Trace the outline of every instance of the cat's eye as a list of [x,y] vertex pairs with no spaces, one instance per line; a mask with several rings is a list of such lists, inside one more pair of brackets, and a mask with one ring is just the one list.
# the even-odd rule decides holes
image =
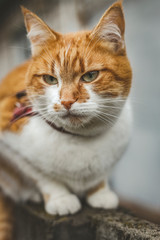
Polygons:
[[43,79],[47,84],[52,85],[56,85],[58,82],[58,80],[54,77],[50,75],[43,75]]
[[93,81],[98,77],[99,73],[99,71],[92,71],[85,73],[81,78],[81,80],[87,83],[89,83]]

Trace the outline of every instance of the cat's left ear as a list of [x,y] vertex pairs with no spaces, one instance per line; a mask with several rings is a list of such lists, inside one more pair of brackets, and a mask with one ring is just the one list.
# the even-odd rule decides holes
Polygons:
[[30,11],[22,6],[21,7],[24,16],[25,26],[26,24],[26,29],[28,33],[27,35],[31,43],[31,47],[32,53],[33,56],[38,55],[48,40],[51,39],[54,41],[56,41],[59,35],[59,34],[55,32],[46,24],[35,14]]
[[100,40],[105,47],[106,42],[108,47],[109,46],[115,52],[123,48],[124,48],[124,40],[125,24],[124,15],[123,13],[122,0],[121,0],[111,5],[111,6],[104,14],[100,20],[98,24],[93,30],[91,33],[91,37],[93,38],[94,36],[99,42]]

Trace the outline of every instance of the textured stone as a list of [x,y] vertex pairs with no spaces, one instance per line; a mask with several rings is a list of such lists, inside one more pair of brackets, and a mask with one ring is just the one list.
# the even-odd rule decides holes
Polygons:
[[17,206],[15,211],[16,217],[16,240],[83,240],[147,240],[151,239],[156,240],[160,240],[160,226],[138,218],[129,213],[125,209],[111,210],[107,211],[94,209],[84,206],[83,210],[77,214],[72,216],[56,217],[48,215],[44,212],[43,207],[39,205],[28,204],[27,206]]

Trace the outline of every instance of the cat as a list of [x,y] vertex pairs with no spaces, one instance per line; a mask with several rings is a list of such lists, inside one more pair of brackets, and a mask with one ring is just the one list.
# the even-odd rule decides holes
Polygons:
[[128,144],[130,134],[132,118],[131,109],[128,97],[131,88],[132,72],[127,55],[124,37],[125,23],[122,2],[118,1],[111,5],[94,28],[90,31],[81,31],[76,33],[62,34],[54,31],[36,15],[22,6],[26,28],[31,45],[32,58],[15,69],[4,78],[0,85],[0,152],[3,158],[0,171],[0,186],[4,193],[16,201],[24,201],[31,200],[39,202],[43,200],[46,212],[52,215],[61,215],[74,214],[81,209],[80,199],[84,198],[90,207],[109,209],[116,208],[118,204],[118,197],[110,188],[108,182],[109,175],[115,163],[120,159]]

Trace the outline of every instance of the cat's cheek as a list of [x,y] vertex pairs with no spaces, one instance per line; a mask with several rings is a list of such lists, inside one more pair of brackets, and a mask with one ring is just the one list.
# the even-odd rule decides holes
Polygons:
[[52,110],[55,111],[60,110],[61,106],[60,108],[60,104],[59,89],[55,86],[51,86],[53,87],[48,87],[46,90],[45,94],[47,102],[46,100],[47,104],[48,103],[50,111]]
[[94,90],[93,85],[86,85],[86,88],[90,97],[87,102],[89,105],[90,103],[92,107],[92,111],[96,110],[98,107],[98,102],[100,101],[100,97]]

